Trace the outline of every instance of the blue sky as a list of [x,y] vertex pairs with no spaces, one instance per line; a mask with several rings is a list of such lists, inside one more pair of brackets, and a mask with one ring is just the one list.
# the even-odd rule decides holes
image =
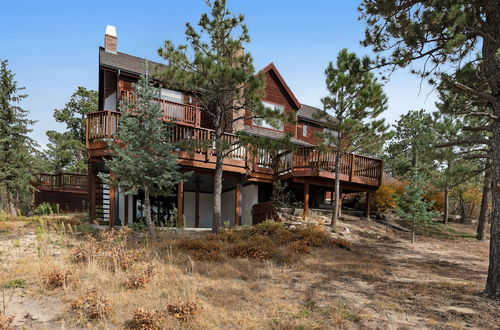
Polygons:
[[[78,85],[97,90],[98,76],[98,46],[103,44],[105,27],[108,23],[117,27],[119,51],[158,61],[157,50],[166,38],[180,44],[184,41],[185,22],[196,23],[206,8],[204,0],[125,1],[27,1],[19,0],[3,2],[0,26],[0,59],[8,59],[19,85],[24,86],[29,97],[22,103],[23,107],[29,110],[31,119],[37,120],[32,135],[41,145],[47,143],[45,132],[50,129],[62,130],[63,126],[55,122],[52,116],[53,110],[63,107]],[[359,42],[363,37],[364,23],[358,20],[357,7],[360,1],[297,1],[229,0],[229,8],[235,13],[244,13],[252,41],[246,48],[253,56],[258,70],[271,62],[275,64],[300,102],[321,107],[320,98],[326,94],[323,72],[329,61],[333,60],[343,47],[360,54],[368,54],[369,50],[360,46]],[[434,109],[435,96],[431,88],[425,85],[420,90],[420,80],[405,70],[400,70],[393,75],[385,90],[389,98],[389,108],[384,115],[391,124],[402,114],[411,109]]]

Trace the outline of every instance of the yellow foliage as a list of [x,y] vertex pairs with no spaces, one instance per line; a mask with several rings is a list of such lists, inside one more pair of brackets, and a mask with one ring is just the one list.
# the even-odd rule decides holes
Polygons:
[[375,193],[375,206],[376,210],[380,212],[384,212],[391,209],[395,209],[396,205],[394,198],[394,194],[397,193],[397,187],[394,185],[382,185]]

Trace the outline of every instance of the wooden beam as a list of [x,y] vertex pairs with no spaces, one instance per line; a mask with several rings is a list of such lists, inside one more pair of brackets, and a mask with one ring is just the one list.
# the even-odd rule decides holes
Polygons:
[[309,183],[305,182],[307,183],[304,183],[304,193],[303,204],[304,202],[303,211],[303,218],[305,221],[308,214],[309,208]]
[[128,204],[129,199],[129,195],[125,194],[124,200],[124,226],[127,226],[128,224],[129,219],[128,216],[128,209],[129,202]]
[[88,178],[89,182],[88,182],[89,204],[89,211],[90,223],[95,223],[96,219],[96,180],[93,167],[93,162],[89,160],[88,167]]
[[371,206],[372,196],[373,192],[369,191],[367,191],[366,194],[366,201],[365,212],[365,216],[367,219],[371,219]]
[[[115,185],[109,185],[109,227],[112,228],[114,227],[116,215],[116,189]],[[110,173],[111,179],[112,177],[112,173]]]
[[235,193],[235,224],[236,226],[240,226],[241,224],[241,179],[239,179],[236,184]]
[[184,182],[182,181],[178,183],[177,198],[177,217],[178,215],[177,223],[177,227],[181,227],[180,228],[184,227],[184,212],[183,208],[184,196]]
[[200,224],[200,217],[199,210],[200,212],[199,205],[199,192],[200,194],[199,188],[200,180],[198,176],[197,176],[195,181],[196,185],[195,196],[195,227],[198,228],[199,228]]

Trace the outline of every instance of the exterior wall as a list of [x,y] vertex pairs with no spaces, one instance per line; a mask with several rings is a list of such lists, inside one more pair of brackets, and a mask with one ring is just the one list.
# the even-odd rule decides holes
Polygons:
[[[258,203],[258,187],[256,184],[253,184],[242,187],[241,193],[242,225],[252,225],[252,220],[251,209],[254,204]],[[213,212],[213,194],[209,193],[199,193],[200,228],[209,228],[212,226]],[[228,221],[231,226],[235,224],[235,189],[222,193],[222,221],[221,226],[225,226],[225,222]],[[185,227],[195,227],[195,192],[184,192],[184,205]]]
[[[322,138],[318,138],[317,134],[321,133],[323,132],[323,128],[318,125],[314,123],[301,120],[299,120],[297,124],[297,138],[301,140],[311,144],[316,145],[322,142]],[[304,136],[303,131],[304,124],[308,126],[308,132],[307,136]]]
[[[266,72],[265,79],[266,77],[265,95],[262,100],[272,103],[277,104],[284,106],[284,113],[287,117],[291,115],[295,116],[296,111],[295,111],[293,102],[279,80],[275,73],[271,70]],[[284,128],[284,132],[291,133],[295,138],[296,134],[296,125],[292,123],[287,123]],[[252,126],[252,119],[247,119],[245,123]],[[251,116],[251,112],[247,110],[247,117]]]
[[242,218],[241,223],[243,225],[252,225],[252,216],[251,212],[253,205],[258,203],[258,185],[254,184],[250,184],[252,185],[243,186],[241,192],[242,196],[241,209],[242,210],[241,215]]
[[40,190],[35,192],[35,206],[40,204],[46,202],[53,204],[59,204],[60,210],[64,212],[84,212],[88,210],[89,204],[88,191],[84,190],[80,192],[74,191],[60,191]]

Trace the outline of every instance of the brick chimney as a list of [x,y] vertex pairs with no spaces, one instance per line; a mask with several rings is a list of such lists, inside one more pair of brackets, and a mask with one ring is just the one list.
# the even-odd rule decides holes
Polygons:
[[117,40],[116,27],[111,25],[107,25],[106,28],[104,45],[105,51],[115,54],[117,53]]

